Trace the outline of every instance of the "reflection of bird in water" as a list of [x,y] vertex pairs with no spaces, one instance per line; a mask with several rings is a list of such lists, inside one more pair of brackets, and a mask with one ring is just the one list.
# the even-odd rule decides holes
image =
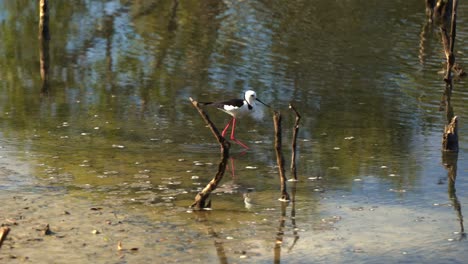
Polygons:
[[253,115],[262,113],[261,111],[257,111],[255,104],[257,101],[268,107],[270,107],[266,104],[259,100],[256,96],[256,92],[249,90],[244,93],[244,99],[232,99],[224,101],[199,103],[206,105],[211,105],[226,113],[232,116],[232,118],[225,127],[222,132],[222,135],[224,138],[230,125],[232,124],[231,134],[230,139],[239,145],[246,149],[250,149],[245,144],[235,138],[235,130],[236,122],[237,118],[243,116],[247,114]]
[[249,209],[253,209],[252,208],[254,204],[252,203],[252,199],[249,192],[243,194],[245,206],[245,208]]

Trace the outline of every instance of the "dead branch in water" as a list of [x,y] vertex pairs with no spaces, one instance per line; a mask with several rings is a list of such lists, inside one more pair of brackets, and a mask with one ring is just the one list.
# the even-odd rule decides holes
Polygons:
[[293,110],[295,114],[295,121],[292,139],[292,146],[291,165],[291,173],[294,180],[297,180],[297,176],[296,161],[297,136],[299,129],[299,122],[301,118],[300,114],[298,112],[295,107],[291,104],[289,104],[289,108]]
[[[445,87],[443,96],[441,102],[441,110],[445,108],[447,126],[445,126],[442,141],[442,150],[445,152],[458,152],[458,120],[454,113],[451,103],[451,98],[453,87],[453,74],[464,75],[463,69],[455,63],[455,57],[454,50],[456,34],[456,23],[458,0],[446,1],[441,1],[439,0],[434,8],[434,15],[438,15],[440,22],[440,29],[443,47],[446,59],[446,68],[444,77]],[[450,26],[450,34],[447,32]]]
[[447,62],[447,67],[445,75],[444,80],[448,85],[452,86],[452,69],[455,64],[455,60],[454,49],[456,33],[456,17],[458,1],[457,0],[453,0],[452,5],[451,19],[450,28],[450,36],[448,35],[446,23],[442,23],[441,28],[441,32],[443,44]]
[[215,190],[218,185],[222,179],[224,175],[228,161],[229,155],[230,143],[223,137],[221,135],[216,127],[202,108],[199,107],[199,103],[191,98],[190,99],[191,103],[197,110],[203,119],[210,129],[212,133],[215,137],[219,144],[221,149],[221,153],[222,157],[218,167],[218,170],[214,178],[207,184],[205,188],[196,195],[194,203],[190,206],[193,208],[200,209],[209,208],[211,202],[206,203],[207,200],[212,191]]
[[289,194],[287,193],[286,186],[286,181],[284,163],[284,157],[283,157],[281,145],[282,141],[281,136],[282,138],[281,131],[281,116],[279,112],[275,111],[274,112],[274,117],[273,115],[275,134],[275,149],[277,160],[278,167],[279,171],[279,175],[281,187],[281,196],[280,200],[285,201],[289,201]]
[[443,144],[443,151],[448,152],[458,152],[459,148],[458,139],[458,117],[454,116],[449,124],[445,126],[444,130],[443,139],[442,146]]
[[10,230],[10,228],[5,226],[0,229],[0,249],[2,245],[8,234]]

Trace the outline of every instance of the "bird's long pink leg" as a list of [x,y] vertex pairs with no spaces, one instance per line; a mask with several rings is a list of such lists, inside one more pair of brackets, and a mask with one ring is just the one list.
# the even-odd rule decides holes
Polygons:
[[221,137],[225,137],[225,135],[228,129],[232,122],[233,122],[234,118],[232,118],[227,124],[225,128],[223,130],[221,135],[223,136]]
[[243,143],[235,138],[234,134],[235,132],[235,128],[236,120],[234,117],[232,121],[232,126],[231,135],[230,139],[233,141],[246,149],[248,149],[250,148]]

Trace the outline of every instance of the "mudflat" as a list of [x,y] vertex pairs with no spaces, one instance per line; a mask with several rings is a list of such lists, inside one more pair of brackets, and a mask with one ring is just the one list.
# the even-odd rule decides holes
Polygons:
[[0,228],[9,228],[10,232],[6,236],[0,248],[0,263],[146,263],[150,263],[155,251],[148,242],[151,238],[151,233],[142,226],[135,223],[135,211],[132,216],[121,209],[116,210],[109,201],[100,204],[85,198],[73,197],[67,193],[66,188],[47,185],[47,181],[24,179],[28,176],[6,167],[0,167]]

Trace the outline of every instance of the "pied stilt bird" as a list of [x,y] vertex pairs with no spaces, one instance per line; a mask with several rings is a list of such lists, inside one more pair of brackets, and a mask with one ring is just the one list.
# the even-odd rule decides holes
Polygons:
[[269,108],[269,106],[258,99],[255,92],[251,90],[249,90],[244,93],[244,99],[232,99],[223,101],[213,102],[205,102],[201,104],[213,106],[226,113],[232,116],[232,119],[228,122],[226,126],[221,133],[224,138],[230,125],[232,125],[230,139],[244,148],[249,149],[245,144],[235,138],[235,134],[236,118],[249,114],[253,114],[256,110],[255,106],[256,100]]

